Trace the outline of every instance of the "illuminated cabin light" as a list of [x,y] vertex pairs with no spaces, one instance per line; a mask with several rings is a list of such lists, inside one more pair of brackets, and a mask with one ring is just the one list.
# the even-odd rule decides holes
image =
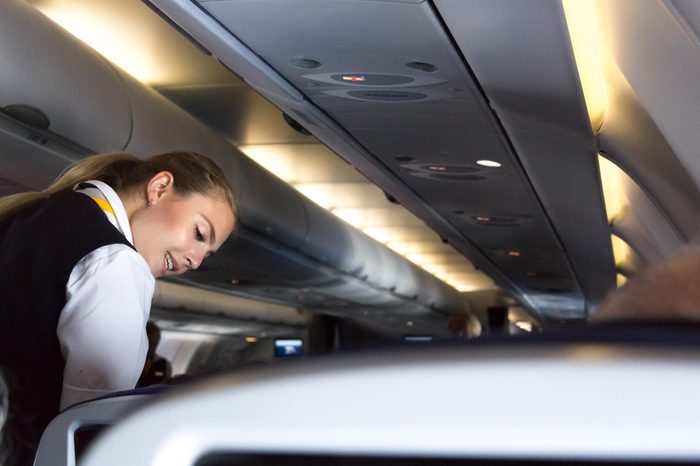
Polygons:
[[633,182],[626,173],[615,164],[603,156],[599,155],[598,162],[604,201],[608,222],[612,225],[621,212],[628,206],[629,202],[624,192],[624,186]]
[[426,257],[420,254],[409,254],[405,256],[408,260],[409,260],[417,265],[422,266],[426,263]]
[[615,235],[611,235],[611,240],[615,265],[617,268],[624,264],[628,262],[633,253],[632,249],[629,244],[619,237]]
[[406,256],[409,251],[409,247],[403,242],[391,241],[387,243],[388,247],[400,254]]
[[266,332],[262,332],[260,335],[260,337],[264,338],[267,337],[267,333]]
[[563,0],[564,11],[586,105],[593,132],[597,132],[603,123],[607,109],[607,98],[605,78],[603,73],[601,40],[597,22],[593,0]]
[[484,222],[489,222],[491,220],[490,217],[486,216],[477,216],[476,219],[477,221]]
[[125,32],[119,25],[98,14],[76,8],[67,8],[53,7],[51,8],[40,8],[44,14],[67,31],[113,63],[141,82],[148,84],[164,81],[163,70],[144,51],[143,43],[136,40],[125,40],[136,35],[136,31]]
[[246,337],[246,342],[250,343],[254,343],[258,341],[259,340],[255,337]]
[[413,321],[407,321],[406,324],[407,327],[413,327],[414,324]]
[[[441,265],[436,263],[442,260],[439,255],[423,253],[428,250],[435,251],[435,239],[414,239],[408,231],[416,228],[411,221],[411,226],[384,224],[385,218],[378,220],[377,214],[372,209],[386,210],[387,207],[374,204],[370,207],[361,207],[357,200],[367,194],[365,186],[370,183],[357,181],[341,182],[326,181],[320,172],[308,178],[308,171],[302,172],[297,160],[298,153],[276,144],[238,145],[241,151],[275,176],[292,185],[296,190],[315,203],[329,211],[339,218],[378,241],[460,292],[471,291],[493,287],[493,283],[486,280],[474,280],[473,276],[455,278]],[[441,165],[430,165],[429,169],[435,171],[445,171],[448,167]],[[320,180],[312,182],[299,182],[305,179]],[[376,197],[366,196],[372,202],[376,202]],[[465,267],[472,269],[465,258]],[[490,221],[489,217],[483,216],[481,220]],[[385,196],[381,196],[382,203]]]
[[231,279],[230,282],[232,285],[238,285],[240,282],[240,280],[236,279]]
[[488,160],[485,159],[481,160],[477,160],[476,164],[481,166],[493,168],[497,168],[502,166],[502,164],[496,161]]
[[531,332],[533,330],[533,326],[531,322],[523,321],[517,321],[513,323],[515,324],[514,325],[520,329],[527,332]]
[[617,275],[616,273],[616,283],[618,288],[622,287],[627,281],[627,277],[622,274],[618,273]]
[[518,251],[516,250],[510,250],[509,252],[508,250],[508,255],[514,257],[518,257],[522,254]]

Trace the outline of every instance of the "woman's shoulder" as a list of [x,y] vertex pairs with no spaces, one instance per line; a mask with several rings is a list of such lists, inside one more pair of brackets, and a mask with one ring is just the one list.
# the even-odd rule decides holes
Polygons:
[[147,263],[143,257],[131,247],[125,244],[118,243],[105,245],[96,249],[85,256],[76,264],[69,280],[68,287],[73,281],[84,279],[86,275],[120,276],[127,274],[133,277],[136,276],[149,282],[154,282],[154,278]]

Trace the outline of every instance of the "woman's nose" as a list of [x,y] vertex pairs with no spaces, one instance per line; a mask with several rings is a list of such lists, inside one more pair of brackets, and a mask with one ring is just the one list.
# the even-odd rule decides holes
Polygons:
[[203,255],[199,255],[195,253],[190,253],[185,256],[186,263],[188,269],[195,270],[200,266],[202,261]]

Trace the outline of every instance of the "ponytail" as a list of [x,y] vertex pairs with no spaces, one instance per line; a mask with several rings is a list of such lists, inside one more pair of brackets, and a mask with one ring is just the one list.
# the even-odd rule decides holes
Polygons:
[[215,163],[206,157],[193,152],[170,152],[143,160],[127,153],[115,153],[90,156],[76,163],[63,173],[45,190],[38,192],[26,192],[0,198],[0,222],[10,218],[57,193],[71,188],[81,182],[94,179],[105,182],[119,194],[128,194],[144,186],[159,171],[168,171],[173,174],[175,191],[182,196],[195,193],[218,196],[226,200],[236,218],[238,218],[238,205],[236,197],[223,172]]

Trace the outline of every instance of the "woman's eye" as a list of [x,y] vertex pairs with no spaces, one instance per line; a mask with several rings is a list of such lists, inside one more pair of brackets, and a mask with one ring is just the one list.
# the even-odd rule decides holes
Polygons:
[[204,242],[205,240],[204,236],[201,232],[200,228],[197,226],[196,225],[195,232],[195,238],[197,241]]

